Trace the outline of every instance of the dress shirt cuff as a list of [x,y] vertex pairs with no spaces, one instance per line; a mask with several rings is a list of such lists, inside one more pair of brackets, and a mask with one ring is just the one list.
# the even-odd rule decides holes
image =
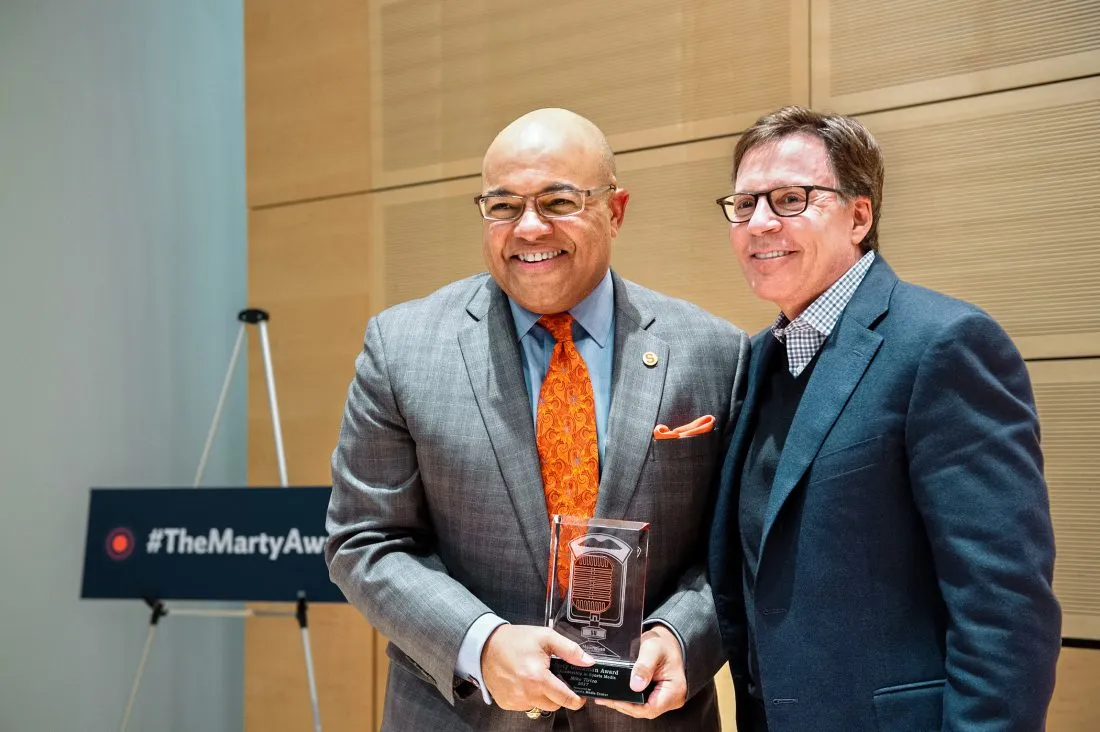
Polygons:
[[484,682],[481,669],[481,656],[484,645],[493,631],[500,626],[508,622],[493,613],[485,613],[476,619],[465,635],[460,646],[456,666],[456,675],[469,681],[480,689],[485,703],[491,705],[492,699]]

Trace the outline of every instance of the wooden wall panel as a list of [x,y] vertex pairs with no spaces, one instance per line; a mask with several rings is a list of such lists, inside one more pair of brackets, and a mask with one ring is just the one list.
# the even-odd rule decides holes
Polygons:
[[[482,153],[499,129],[520,114],[544,106],[567,107],[598,122],[616,151],[736,132],[767,110],[790,101],[808,102],[808,0],[787,2],[707,0],[685,3],[649,0],[616,3],[565,0],[552,4],[514,4],[505,11],[485,0],[370,0],[373,180],[376,187],[421,182],[478,173]],[[731,28],[752,28],[731,44]]]
[[385,650],[388,639],[375,630],[374,635],[375,652],[374,657],[374,675],[375,683],[372,691],[375,716],[373,725],[370,729],[380,732],[383,719],[384,704],[389,668],[389,660]]
[[[250,215],[249,304],[268,310],[271,352],[290,485],[330,485],[329,460],[336,443],[342,410],[369,313],[371,263],[368,245],[368,204],[365,195],[254,211]],[[322,720],[326,732],[357,731],[369,726],[373,719],[375,632],[355,609],[346,605],[313,605],[310,612],[313,654]],[[311,728],[312,723],[300,637],[293,620],[248,619],[245,648],[245,729],[252,732]],[[249,341],[249,480],[252,485],[279,485],[277,464],[258,333]]]
[[379,308],[424,296],[453,281],[485,270],[482,252],[482,219],[473,199],[481,189],[479,177],[412,187],[371,195],[376,264],[380,275],[377,290],[381,297],[374,305]]
[[1049,0],[1040,5],[994,0],[898,2],[891,0],[815,0],[812,4],[812,100],[815,107],[851,114],[960,97],[1100,73],[1100,4],[1090,0]]
[[[373,268],[369,248],[368,203],[364,195],[251,212],[249,302],[270,312],[269,328],[272,357],[290,483],[301,485],[330,483],[329,460],[336,443],[343,405],[370,312],[370,278]],[[250,480],[256,484],[277,485],[278,477],[259,341],[253,338],[249,350]]]
[[247,197],[250,207],[366,190],[369,186],[369,121],[367,8],[363,0],[249,0],[245,4],[245,74],[247,165]]
[[1100,410],[1100,358],[1036,362],[1029,364],[1039,412],[1045,461],[1057,547],[1055,589],[1063,610],[1063,636],[1100,641],[1100,530],[1100,494],[1095,477],[1100,474],[1100,422],[1096,417]]
[[[370,727],[375,711],[372,693],[375,683],[373,658],[376,652],[373,631],[356,611],[347,605],[310,605],[309,625],[320,716],[324,732],[359,732]],[[245,625],[244,730],[249,732],[314,730],[302,641],[296,620],[292,618],[251,618]],[[265,604],[253,607],[294,611],[292,606]]]
[[736,706],[731,675],[727,664],[722,667],[715,678],[717,690],[719,712],[722,732],[737,732],[737,727],[735,722]]
[[992,313],[1016,341],[1026,358],[1065,357],[1100,354],[1100,248],[1095,245],[1095,233],[1100,227],[1100,207],[1092,204],[1091,193],[1100,181],[1100,117],[1100,76],[1092,78],[865,116],[861,120],[877,135],[886,157],[886,180],[881,225],[881,251],[902,277],[975,303]]
[[1100,704],[1096,704],[1100,696],[1100,650],[1068,648],[1063,648],[1058,663],[1056,685],[1052,701],[1048,711],[1047,732],[1095,732],[1100,729]]

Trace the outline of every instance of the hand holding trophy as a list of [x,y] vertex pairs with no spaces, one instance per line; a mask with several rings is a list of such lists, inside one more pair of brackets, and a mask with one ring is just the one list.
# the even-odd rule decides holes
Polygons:
[[546,626],[576,643],[596,661],[588,668],[573,665],[552,656],[550,669],[579,695],[643,704],[649,691],[633,691],[630,687],[631,673],[641,645],[642,626],[649,531],[649,523],[600,519],[587,519],[554,515],[551,524],[551,542],[546,605]]

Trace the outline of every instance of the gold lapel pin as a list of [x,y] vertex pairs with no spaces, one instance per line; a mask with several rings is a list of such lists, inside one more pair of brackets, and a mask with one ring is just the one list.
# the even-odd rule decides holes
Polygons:
[[643,364],[648,367],[651,368],[655,367],[658,363],[659,359],[656,353],[648,351],[643,354],[642,359]]

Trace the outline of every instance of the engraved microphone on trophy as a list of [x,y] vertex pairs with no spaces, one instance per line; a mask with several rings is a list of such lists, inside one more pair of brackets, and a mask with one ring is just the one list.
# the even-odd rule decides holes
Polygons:
[[624,542],[607,534],[594,533],[584,535],[570,542],[571,569],[568,590],[568,619],[576,623],[586,623],[579,628],[585,640],[581,645],[585,651],[596,656],[615,657],[620,656],[602,643],[607,637],[607,628],[617,628],[622,625],[626,586],[624,582],[628,560],[633,549]]

